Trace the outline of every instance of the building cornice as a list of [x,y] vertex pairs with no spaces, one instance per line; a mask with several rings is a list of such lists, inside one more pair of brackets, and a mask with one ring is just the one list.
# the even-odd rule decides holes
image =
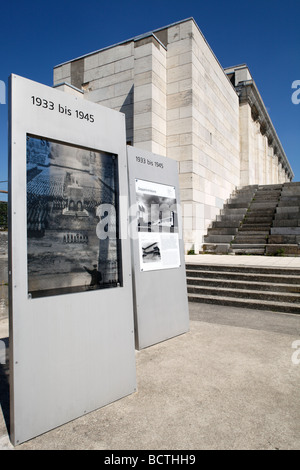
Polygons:
[[278,136],[268,113],[254,81],[252,80],[246,80],[248,81],[239,82],[235,88],[238,95],[240,103],[244,103],[247,102],[251,107],[253,119],[259,122],[262,134],[267,136],[269,146],[273,147],[274,151],[283,167],[291,180],[294,178],[294,174]]

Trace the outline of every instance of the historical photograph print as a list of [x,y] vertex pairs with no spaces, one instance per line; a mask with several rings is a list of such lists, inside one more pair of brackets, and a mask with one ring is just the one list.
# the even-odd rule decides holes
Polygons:
[[150,243],[147,241],[142,244],[142,251],[143,263],[154,262],[159,262],[161,259],[161,254],[160,241],[155,241]]
[[[27,135],[27,228],[28,292],[32,297],[38,297],[85,291],[117,286],[120,282],[120,250],[118,240],[118,195],[117,156],[108,153],[80,148],[68,144],[55,142],[38,137]],[[103,212],[102,207],[111,208]]]
[[137,179],[136,182],[136,197],[138,212],[138,231],[143,232],[167,232],[171,233],[178,232],[177,211],[175,189],[175,187]]

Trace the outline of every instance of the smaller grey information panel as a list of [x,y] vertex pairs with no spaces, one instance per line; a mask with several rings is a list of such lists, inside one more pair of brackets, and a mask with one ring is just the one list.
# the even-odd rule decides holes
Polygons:
[[125,123],[125,115],[86,100],[14,75],[10,79],[10,108],[9,209],[10,213],[9,252],[10,404],[10,435],[12,443],[16,445],[132,393],[136,390],[136,378],[130,242],[128,236],[128,207],[121,209],[120,201],[128,198],[128,186]]
[[168,158],[164,157],[132,147],[127,147],[129,177],[132,251],[132,263],[134,275],[134,296],[136,343],[136,348],[141,349],[183,333],[187,332],[189,328],[189,318],[182,232],[182,227],[177,162]]

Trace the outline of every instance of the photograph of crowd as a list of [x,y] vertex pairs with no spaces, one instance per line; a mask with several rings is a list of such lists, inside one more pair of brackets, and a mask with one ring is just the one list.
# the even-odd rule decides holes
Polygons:
[[[32,297],[38,297],[85,291],[117,286],[120,282],[120,249],[118,239],[118,188],[117,155],[77,147],[69,144],[56,142],[35,136],[27,135],[27,226],[28,294]],[[115,207],[115,219],[111,219],[107,238],[99,240],[96,230],[100,220],[97,209],[103,204],[109,204]]]

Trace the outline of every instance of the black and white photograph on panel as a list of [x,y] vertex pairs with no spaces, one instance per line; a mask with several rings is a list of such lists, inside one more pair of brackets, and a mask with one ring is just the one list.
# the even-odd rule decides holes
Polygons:
[[180,267],[179,235],[178,230],[178,211],[175,187],[158,183],[137,179],[136,180],[137,229],[139,241],[140,265],[141,271],[147,271]]
[[138,232],[167,232],[171,233],[178,232],[177,211],[175,188],[172,186],[136,179],[136,197],[138,213]]
[[77,147],[66,143],[56,142],[36,136],[27,135],[27,251],[28,273],[28,293],[32,298],[78,292],[118,286],[120,282],[120,249],[118,241],[118,183],[117,156],[109,153]]
[[154,262],[159,262],[161,259],[161,252],[160,241],[156,241],[152,242],[149,245],[149,240],[143,243],[142,244],[142,249],[143,263]]

